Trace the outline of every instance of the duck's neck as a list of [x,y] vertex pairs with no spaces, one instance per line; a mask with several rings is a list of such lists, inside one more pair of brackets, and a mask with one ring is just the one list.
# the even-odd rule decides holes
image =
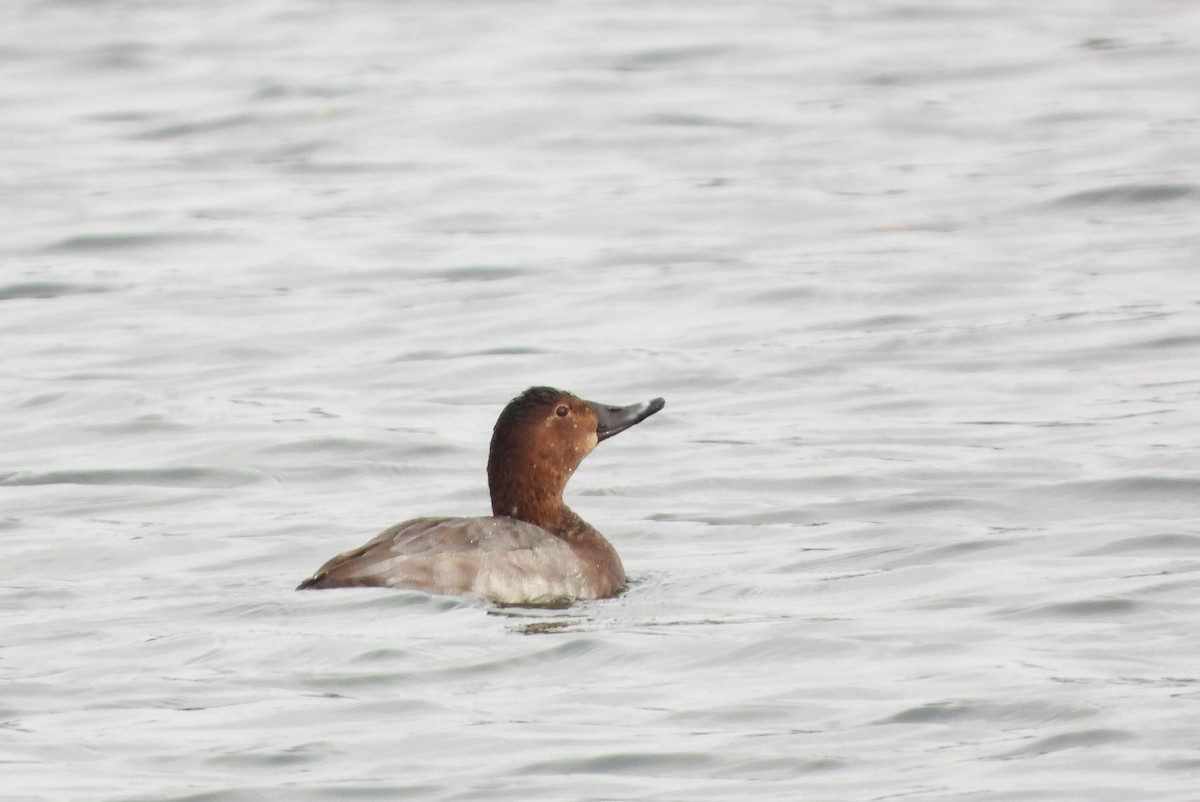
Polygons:
[[538,488],[561,486],[559,482],[539,482],[534,478],[523,472],[517,480],[511,474],[489,476],[493,515],[505,516],[535,524],[569,542],[601,537],[598,532],[564,503],[561,488],[556,492]]
[[566,483],[561,478],[549,475],[546,467],[537,464],[531,465],[522,470],[515,470],[491,463],[489,467],[488,476],[493,514],[529,522],[555,532],[565,508],[561,494]]

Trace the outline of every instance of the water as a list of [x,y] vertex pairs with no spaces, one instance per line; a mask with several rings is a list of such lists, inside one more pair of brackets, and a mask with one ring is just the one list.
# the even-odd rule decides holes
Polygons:
[[[0,583],[0,796],[7,800],[894,800],[1194,800],[1200,777],[1200,452],[1200,247],[1200,5],[1176,2],[957,3],[207,2],[11,2],[0,11],[0,406],[5,432],[0,474],[4,575]],[[609,404],[666,396],[666,410],[597,450],[570,486],[568,502],[618,545],[633,583],[622,598],[557,611],[508,609],[412,593],[291,591],[322,560],[411,515],[485,513],[486,438],[503,402],[533,383],[550,383]]]

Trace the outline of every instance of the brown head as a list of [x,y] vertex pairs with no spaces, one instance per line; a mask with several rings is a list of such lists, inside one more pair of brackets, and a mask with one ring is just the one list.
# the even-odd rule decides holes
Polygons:
[[563,490],[579,464],[599,442],[631,427],[663,408],[665,402],[661,398],[625,407],[608,406],[585,401],[567,392],[547,387],[532,387],[511,401],[501,413],[494,428],[488,463],[488,478],[494,515],[521,519],[554,531],[565,510],[562,500]]

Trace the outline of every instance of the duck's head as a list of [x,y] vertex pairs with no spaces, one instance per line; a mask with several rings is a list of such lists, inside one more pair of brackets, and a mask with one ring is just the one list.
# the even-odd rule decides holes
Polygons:
[[532,387],[510,402],[501,413],[495,425],[489,454],[488,476],[494,514],[513,517],[547,527],[546,519],[556,520],[562,509],[562,492],[578,465],[598,443],[635,425],[663,408],[666,402],[661,398],[624,407],[604,405],[583,400],[570,393],[547,387]]

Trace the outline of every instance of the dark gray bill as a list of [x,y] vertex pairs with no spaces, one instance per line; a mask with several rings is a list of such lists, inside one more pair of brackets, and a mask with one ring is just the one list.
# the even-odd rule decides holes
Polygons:
[[586,402],[595,412],[598,418],[597,435],[598,441],[602,441],[639,423],[660,410],[665,406],[665,400],[661,398],[656,398],[650,401],[623,407],[606,406],[592,402]]

